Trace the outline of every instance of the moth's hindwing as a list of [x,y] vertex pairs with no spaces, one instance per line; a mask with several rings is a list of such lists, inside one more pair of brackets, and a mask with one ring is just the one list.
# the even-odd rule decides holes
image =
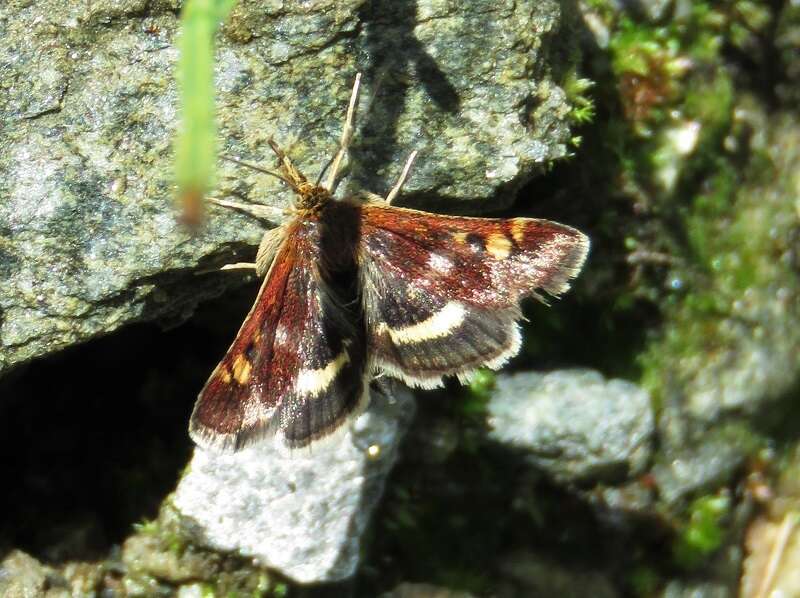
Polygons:
[[375,367],[416,386],[431,387],[441,385],[443,375],[456,375],[464,381],[481,366],[497,369],[520,350],[519,301],[526,296],[540,297],[540,291],[556,297],[569,288],[569,280],[579,272],[589,249],[589,238],[573,228],[545,220],[519,218],[511,219],[491,219],[443,216],[371,203],[362,208],[360,257],[363,303],[368,331],[368,349]]
[[319,248],[308,228],[298,220],[288,226],[283,243],[277,251],[254,304],[229,350],[200,393],[191,419],[190,434],[198,444],[233,451],[272,433],[278,433],[291,448],[303,446],[335,429],[367,400],[366,361],[364,332],[347,314],[337,312],[343,309],[340,299],[329,296],[333,289],[321,282],[318,267]]

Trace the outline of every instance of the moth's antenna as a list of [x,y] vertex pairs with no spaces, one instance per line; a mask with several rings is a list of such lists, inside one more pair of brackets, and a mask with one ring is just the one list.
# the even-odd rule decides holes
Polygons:
[[308,181],[305,177],[294,165],[286,154],[274,140],[271,136],[268,140],[270,147],[281,162],[281,169],[288,183],[296,193],[301,194],[300,190],[300,186]]
[[[367,104],[365,108],[362,108],[362,112],[367,114],[371,112],[372,105],[377,97],[388,68],[387,66],[383,66],[378,73],[372,86],[372,90]],[[338,152],[328,160],[320,172],[314,185],[319,186],[322,179],[329,167],[331,166],[338,155]],[[357,83],[361,74],[357,73]],[[335,188],[328,188],[329,191],[333,192]],[[348,111],[348,118],[350,115],[350,111]],[[334,182],[333,186],[335,187],[336,183]],[[351,104],[352,102],[352,95],[351,97]]]
[[319,186],[322,179],[326,171],[330,167],[334,160],[335,156],[331,156],[328,160],[324,166],[321,170],[315,182],[315,186]]
[[223,154],[219,156],[223,160],[231,162],[241,166],[243,166],[259,172],[270,175],[278,179],[294,188],[294,184],[281,174],[277,172],[269,170],[245,161],[229,156]]
[[361,78],[361,73],[357,73],[352,90],[345,121],[340,141],[340,147],[331,162],[330,171],[326,180],[325,187],[332,191],[341,168],[342,161],[346,155],[348,147],[352,139]]
[[409,174],[414,161],[418,153],[415,149],[410,155],[405,164],[400,176],[395,184],[388,194],[385,199],[386,203],[389,204],[397,197]]

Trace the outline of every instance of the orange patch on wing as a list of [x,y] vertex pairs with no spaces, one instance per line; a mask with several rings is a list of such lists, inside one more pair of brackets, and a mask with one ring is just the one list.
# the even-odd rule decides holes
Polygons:
[[500,260],[506,259],[510,255],[513,246],[511,240],[501,233],[491,233],[486,240],[486,250],[493,258]]
[[235,359],[232,366],[234,379],[240,384],[243,385],[247,383],[250,377],[251,370],[252,368],[250,362],[240,353]]
[[461,245],[465,244],[467,239],[467,233],[463,232],[456,232],[451,234],[455,242]]
[[512,237],[517,244],[522,246],[525,238],[525,234],[527,227],[527,223],[525,220],[517,219],[511,219],[511,233]]

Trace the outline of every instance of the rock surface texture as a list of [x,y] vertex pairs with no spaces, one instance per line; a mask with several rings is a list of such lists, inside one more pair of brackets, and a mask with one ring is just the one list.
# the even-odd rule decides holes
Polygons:
[[498,376],[497,386],[488,406],[492,430],[490,436],[504,444],[526,450],[532,461],[558,478],[574,481],[589,480],[617,480],[641,473],[653,451],[652,442],[655,426],[649,394],[634,384],[621,380],[606,380],[598,371],[577,370],[557,370],[546,374],[526,373]]

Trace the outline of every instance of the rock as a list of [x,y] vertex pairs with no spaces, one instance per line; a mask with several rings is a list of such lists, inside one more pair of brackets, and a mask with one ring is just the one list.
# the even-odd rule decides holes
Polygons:
[[527,372],[511,375],[500,374],[488,408],[492,427],[491,438],[505,444],[525,449],[532,461],[558,479],[570,481],[616,481],[641,473],[651,456],[654,421],[649,394],[634,384],[621,380],[607,380],[594,370],[573,369],[540,374]]
[[202,584],[196,583],[182,586],[178,589],[177,598],[202,598],[208,595],[207,588]]
[[474,598],[473,594],[467,592],[459,591],[423,583],[410,583],[406,582],[399,585],[392,590],[381,595],[380,598]]
[[98,588],[103,587],[108,570],[106,563],[90,562],[72,562],[66,564],[61,571],[64,577],[69,582],[70,596],[89,596],[96,592]]
[[301,583],[316,583],[342,580],[352,575],[358,566],[361,535],[382,492],[384,481],[396,458],[397,447],[414,411],[413,399],[407,390],[397,390],[392,399],[374,391],[371,406],[347,431],[321,446],[315,444],[308,452],[301,450],[288,453],[276,444],[265,443],[233,454],[219,454],[197,449],[188,469],[174,495],[173,504],[191,523],[189,527],[200,543],[218,550],[236,552]]
[[662,595],[663,598],[732,598],[735,594],[723,585],[710,582],[694,582],[672,581],[665,588]]
[[736,426],[713,428],[694,441],[688,441],[682,446],[669,445],[660,460],[653,466],[652,472],[659,492],[660,501],[672,507],[680,507],[687,498],[695,494],[716,489],[730,480],[735,473],[743,464],[751,447],[749,439],[736,433],[741,429]]
[[651,530],[659,529],[660,514],[656,508],[656,500],[655,493],[648,476],[640,478],[619,486],[599,486],[586,494],[587,499],[594,507],[599,519],[603,521],[608,528],[623,531],[631,529],[639,522],[646,521]]
[[516,591],[506,590],[499,593],[503,598],[515,596],[556,596],[566,598],[577,598],[587,596],[595,598],[614,598],[620,595],[609,578],[601,572],[576,566],[572,567],[566,566],[562,562],[530,552],[521,552],[504,557],[499,565],[506,576],[517,583]]
[[147,534],[135,534],[126,539],[122,552],[122,560],[127,569],[127,582],[138,581],[143,585],[152,581],[148,577],[175,585],[185,584],[203,577],[204,572],[213,569],[206,554],[199,556],[189,553],[187,558],[187,551],[181,551],[165,549],[159,536]]
[[68,598],[72,595],[65,580],[31,556],[19,550],[13,550],[6,554],[0,564],[0,594],[5,598]]
[[[711,491],[731,480],[739,467],[764,442],[758,438],[762,431],[779,425],[792,404],[800,374],[800,281],[797,276],[797,210],[793,202],[800,180],[795,164],[800,157],[800,125],[795,118],[781,113],[771,117],[744,99],[736,114],[760,133],[751,139],[752,150],[768,158],[759,179],[738,187],[732,196],[704,198],[689,221],[689,228],[707,273],[701,281],[695,276],[688,294],[665,311],[664,333],[652,343],[643,361],[651,386],[658,389],[661,408],[659,420],[660,457],[653,471],[662,500],[670,507],[680,507],[689,495]],[[693,280],[689,269],[684,267],[680,279]]]
[[[258,244],[262,227],[243,215],[211,208],[206,228],[194,235],[177,223],[172,207],[172,145],[179,104],[174,73],[176,62],[177,2],[93,2],[90,8],[46,0],[34,3],[3,3],[0,7],[0,88],[0,279],[0,371],[140,320],[165,318],[175,323],[187,318],[198,302],[241,281],[235,274],[194,276],[210,263],[240,260]],[[435,2],[403,3],[323,0],[309,4],[238,5],[226,26],[217,51],[218,119],[224,151],[261,162],[272,160],[264,142],[273,135],[289,149],[297,162],[313,177],[335,150],[354,73],[365,73],[362,119],[360,133],[352,150],[352,184],[382,193],[390,188],[408,154],[416,148],[421,154],[406,187],[405,199],[433,208],[432,197],[448,203],[451,210],[496,210],[508,205],[516,189],[552,161],[566,155],[568,104],[550,69],[566,54],[554,40],[559,29],[560,5],[554,0],[478,1],[460,5]],[[219,177],[218,196],[236,194],[284,205],[289,193],[270,177],[226,164]]]
[[47,585],[46,570],[35,558],[19,550],[13,550],[5,556],[0,564],[0,595],[10,598],[25,598],[42,595]]

